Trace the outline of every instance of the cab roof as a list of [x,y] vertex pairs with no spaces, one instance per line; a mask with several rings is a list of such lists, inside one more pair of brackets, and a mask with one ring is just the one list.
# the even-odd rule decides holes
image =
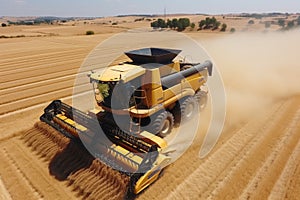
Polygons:
[[109,67],[102,73],[95,73],[91,74],[91,78],[95,80],[104,81],[102,82],[113,81],[118,81],[122,80],[125,82],[127,82],[134,79],[135,78],[142,75],[146,72],[146,69],[140,66],[126,63],[124,64],[122,64]]

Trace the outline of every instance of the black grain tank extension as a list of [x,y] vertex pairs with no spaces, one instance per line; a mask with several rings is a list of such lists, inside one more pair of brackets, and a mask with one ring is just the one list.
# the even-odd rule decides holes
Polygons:
[[171,63],[174,58],[182,51],[180,50],[173,49],[153,48],[143,48],[141,49],[136,50],[125,52],[125,53],[133,62],[137,64],[156,63],[166,64],[167,63]]

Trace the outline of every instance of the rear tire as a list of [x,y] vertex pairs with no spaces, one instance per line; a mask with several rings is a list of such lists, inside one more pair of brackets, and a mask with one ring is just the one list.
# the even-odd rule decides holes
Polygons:
[[199,110],[202,111],[204,110],[207,104],[208,98],[207,92],[203,91],[199,90],[201,91],[196,92],[195,97],[195,98],[197,101],[199,105]]
[[159,114],[158,114],[151,127],[151,129],[150,131],[154,133],[156,135],[158,135],[163,138],[167,136],[171,131],[173,127],[174,123],[174,119],[173,115],[169,112],[168,111],[164,111]]
[[191,97],[186,98],[181,105],[181,122],[184,121],[185,121],[189,120],[193,118],[194,114],[196,114],[195,111],[197,110],[196,107],[196,101],[194,97],[190,96]]

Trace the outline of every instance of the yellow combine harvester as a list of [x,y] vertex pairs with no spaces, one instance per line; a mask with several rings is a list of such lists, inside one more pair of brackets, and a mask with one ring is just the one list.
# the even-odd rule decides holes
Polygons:
[[172,60],[182,51],[173,49],[145,48],[124,53],[133,61],[109,67],[102,73],[94,72],[88,75],[93,86],[97,105],[103,109],[98,112],[85,113],[58,100],[53,101],[45,110],[40,119],[53,127],[66,136],[83,143],[95,157],[113,169],[130,176],[130,183],[128,187],[128,193],[137,194],[156,180],[165,166],[169,164],[171,159],[165,151],[168,145],[164,138],[171,132],[174,123],[190,119],[195,111],[195,106],[200,105],[200,109],[204,108],[207,98],[207,91],[202,89],[206,82],[208,75],[212,75],[212,64],[209,60],[203,63],[186,63]]

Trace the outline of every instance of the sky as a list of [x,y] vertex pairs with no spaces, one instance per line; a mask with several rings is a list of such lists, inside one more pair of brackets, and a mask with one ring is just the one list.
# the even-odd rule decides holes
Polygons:
[[84,17],[98,17],[122,15],[133,14],[164,14],[164,7],[166,10],[167,14],[182,13],[187,13],[194,14],[199,13],[212,14],[245,13],[260,13],[267,12],[300,13],[300,0],[220,0],[211,0],[207,1],[199,0],[85,0],[87,1],[79,0],[0,0],[0,16],[54,16],[69,17],[73,16]]

